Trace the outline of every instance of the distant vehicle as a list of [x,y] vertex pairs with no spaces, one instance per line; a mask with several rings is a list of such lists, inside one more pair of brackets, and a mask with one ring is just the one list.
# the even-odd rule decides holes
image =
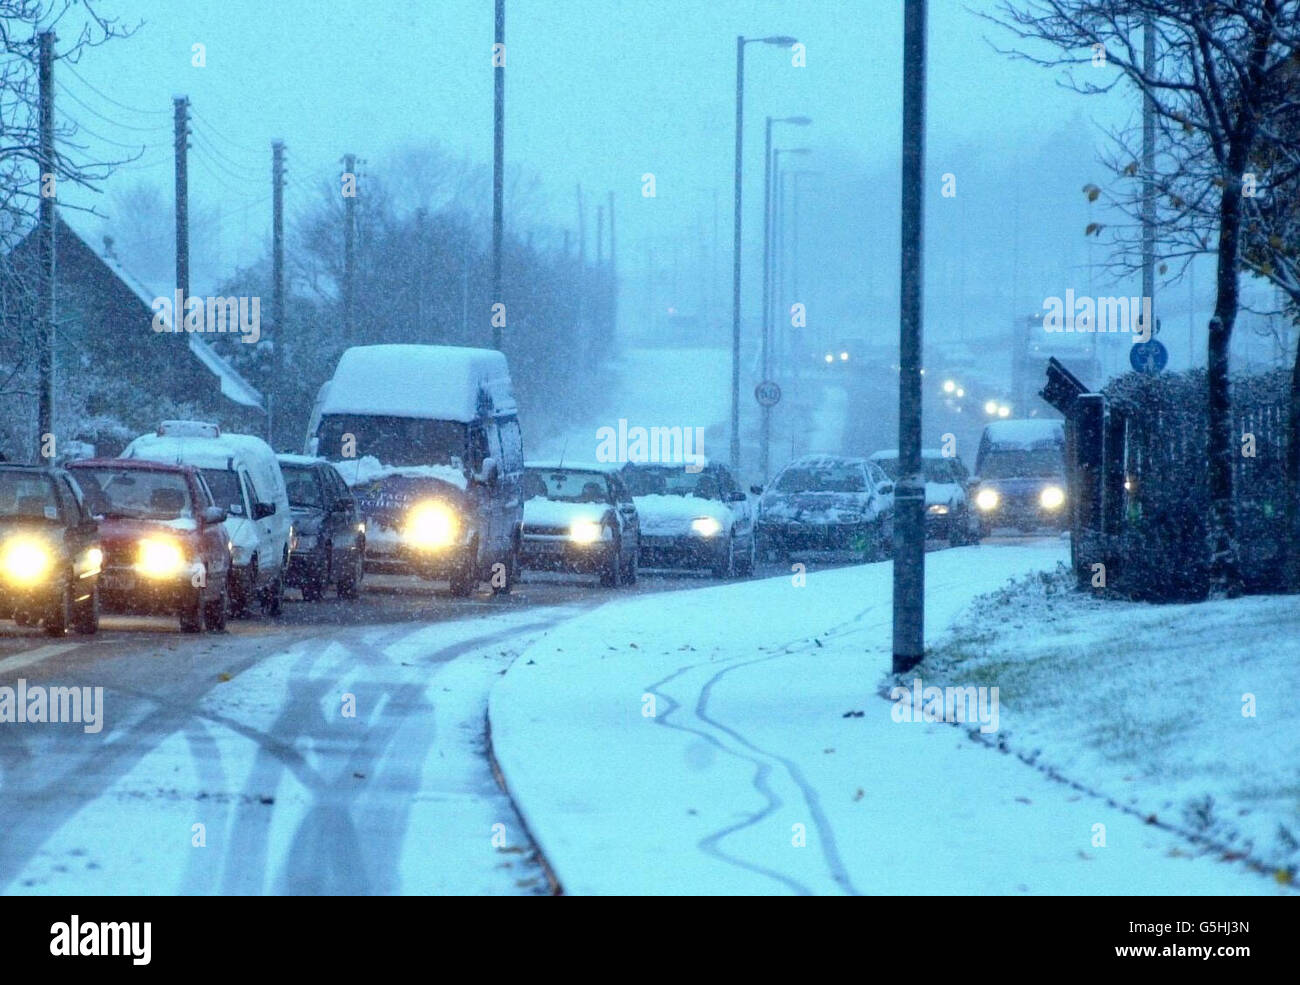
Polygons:
[[85,504],[98,520],[103,558],[99,585],[102,610],[112,613],[170,614],[177,617],[183,632],[221,631],[226,627],[231,557],[225,526],[225,510],[216,505],[198,470],[192,466],[123,459],[89,459],[70,463],[68,469],[83,490]]
[[504,355],[494,350],[423,345],[353,346],[342,354],[333,376],[320,391],[308,430],[306,453],[330,459],[356,495],[366,527],[366,565],[374,569],[413,573],[429,579],[447,579],[452,595],[467,596],[485,580],[496,593],[509,592],[518,574],[522,516],[523,447],[510,375]]
[[79,634],[94,634],[99,628],[98,582],[103,556],[96,524],[75,481],[62,469],[16,465],[0,465],[0,616],[13,619],[19,626],[42,624],[47,636],[62,636],[69,627]]
[[356,599],[364,576],[365,528],[356,499],[339,472],[327,460],[305,456],[282,454],[277,456],[284,478],[293,522],[286,585],[300,589],[305,601],[319,601],[328,585],[334,585],[340,599]]
[[640,541],[638,512],[616,466],[545,463],[528,463],[524,477],[524,500],[521,566],[537,570],[557,570],[599,574],[603,586],[612,587],[635,583],[638,576]]
[[887,558],[893,550],[893,483],[878,464],[859,458],[823,455],[801,457],[787,464],[764,489],[753,488],[761,493],[757,525],[759,552],[769,557],[786,558],[796,551],[853,550],[870,562]]
[[285,576],[288,564],[291,517],[282,471],[270,446],[255,436],[221,432],[215,424],[195,421],[163,421],[155,434],[142,435],[129,443],[121,457],[197,466],[216,504],[227,512],[225,526],[231,546],[232,560],[229,590],[231,615],[247,615],[255,599],[265,615],[278,616],[281,612]]
[[641,523],[642,563],[648,567],[708,567],[715,579],[752,575],[755,563],[756,544],[752,510],[748,498],[726,466],[700,461],[688,468],[683,464],[633,463],[625,465],[622,473],[632,494]]
[[985,427],[976,459],[976,486],[974,497],[980,520],[981,535],[986,536],[996,527],[1015,527],[1025,532],[1044,526],[1065,529],[1069,515],[1066,493],[1063,421],[1047,419],[1023,419],[992,422]]
[[[970,503],[967,490],[969,475],[962,461],[957,456],[945,456],[940,449],[922,449],[922,460],[925,482],[925,526],[927,539],[945,539],[953,546],[978,543],[980,537],[979,520]],[[877,464],[894,483],[898,481],[899,469],[898,450],[891,449],[873,453],[868,460]]]
[[829,368],[855,369],[860,368],[864,356],[868,351],[868,347],[864,339],[858,338],[841,339],[823,352],[822,361]]

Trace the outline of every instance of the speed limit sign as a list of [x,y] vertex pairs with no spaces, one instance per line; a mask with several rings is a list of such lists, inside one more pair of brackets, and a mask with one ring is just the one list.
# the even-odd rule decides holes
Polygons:
[[754,393],[756,401],[763,407],[772,407],[781,401],[782,392],[778,384],[774,381],[763,381],[756,386]]

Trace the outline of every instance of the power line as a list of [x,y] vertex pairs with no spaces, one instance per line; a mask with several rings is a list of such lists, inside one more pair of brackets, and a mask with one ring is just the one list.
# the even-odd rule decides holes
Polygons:
[[89,89],[107,102],[120,108],[143,115],[171,116],[171,110],[149,110],[141,109],[124,104],[106,95],[87,81],[76,72],[71,62],[60,58],[59,63],[59,71],[67,71]]
[[236,149],[249,153],[260,153],[259,150],[240,143],[228,137],[213,124],[200,115],[191,108],[191,117],[200,121],[219,138]]
[[220,151],[209,139],[204,131],[194,127],[190,132],[199,138],[202,147],[207,151],[228,164],[232,169],[240,171],[250,171],[245,177],[251,177],[252,172],[241,163],[232,159]]
[[130,144],[123,143],[103,136],[92,130],[64,111],[61,115],[76,127],[78,133],[83,131],[90,136],[104,143],[130,150],[138,150],[142,152],[146,150],[156,149],[156,147],[142,142]]
[[163,126],[155,126],[141,127],[122,123],[104,115],[82,100],[68,87],[61,80],[56,80],[56,86],[68,97],[98,118],[121,129],[138,132],[170,132],[171,127]]

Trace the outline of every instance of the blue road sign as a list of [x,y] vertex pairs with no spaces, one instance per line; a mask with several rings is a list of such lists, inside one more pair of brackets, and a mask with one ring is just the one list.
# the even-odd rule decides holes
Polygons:
[[1168,360],[1168,353],[1166,347],[1159,341],[1153,340],[1132,344],[1130,351],[1130,362],[1133,370],[1148,375],[1155,375],[1164,370]]

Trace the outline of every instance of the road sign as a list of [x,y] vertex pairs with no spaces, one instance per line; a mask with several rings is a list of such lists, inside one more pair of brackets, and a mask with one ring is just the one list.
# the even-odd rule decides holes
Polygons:
[[777,383],[771,380],[762,382],[756,386],[754,393],[756,401],[763,407],[771,407],[780,402],[782,394],[781,389]]
[[1133,369],[1138,372],[1148,375],[1155,375],[1164,370],[1168,360],[1168,353],[1166,347],[1159,341],[1152,339],[1151,341],[1132,344],[1130,351],[1130,362]]

